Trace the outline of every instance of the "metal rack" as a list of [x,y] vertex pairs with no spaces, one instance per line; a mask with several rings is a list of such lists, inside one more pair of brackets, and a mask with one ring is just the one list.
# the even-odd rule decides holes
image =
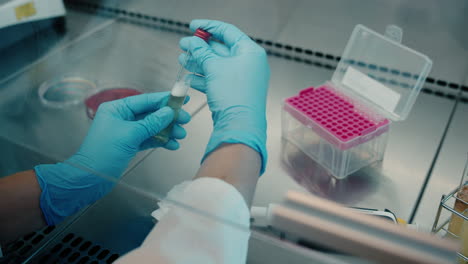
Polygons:
[[[468,173],[468,158],[467,158],[459,186],[446,195],[442,195],[441,199],[431,232],[445,236],[448,235],[464,243],[468,243],[468,241],[463,241],[463,237],[460,237],[460,235],[455,234],[449,230],[449,223],[451,223],[454,218],[452,217],[457,217],[461,218],[463,225],[468,221],[468,208],[461,213],[454,209],[455,205],[457,201],[468,207],[468,202],[460,198],[459,197],[458,192],[468,185]],[[439,222],[441,222],[442,209],[445,209],[451,215],[439,225]],[[468,257],[460,252],[457,253],[461,260],[468,262]]]
[[[454,215],[463,219],[463,221],[468,221],[468,217],[464,215],[468,210],[468,209],[463,212],[463,214],[456,211],[450,204],[454,204],[456,200],[460,201],[467,205],[468,203],[461,199],[456,196],[457,192],[458,194],[459,187],[458,187],[452,191],[448,194],[442,196],[440,202],[435,220],[432,228],[432,232],[437,234],[444,235],[448,234],[457,239],[460,239],[459,235],[454,234],[448,230],[448,225]],[[441,220],[442,209],[449,211],[451,215],[446,219],[439,225],[438,225]],[[457,254],[463,261],[468,261],[468,257],[459,252]],[[468,185],[467,181],[464,185]]]

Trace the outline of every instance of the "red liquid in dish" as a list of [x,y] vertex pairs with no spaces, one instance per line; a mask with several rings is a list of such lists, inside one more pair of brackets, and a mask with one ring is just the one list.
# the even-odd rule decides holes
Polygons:
[[85,104],[87,108],[87,114],[90,119],[93,119],[95,115],[100,104],[106,102],[120,99],[131,96],[142,94],[143,93],[139,91],[131,88],[111,88],[99,92],[85,99]]

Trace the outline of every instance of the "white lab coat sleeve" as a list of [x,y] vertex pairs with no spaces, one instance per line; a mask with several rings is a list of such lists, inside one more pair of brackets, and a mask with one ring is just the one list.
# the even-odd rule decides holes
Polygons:
[[183,206],[173,205],[150,232],[141,246],[124,256],[115,263],[131,263],[192,264],[213,264],[217,263],[230,264],[238,264],[246,262],[248,243],[250,234],[249,229],[250,214],[247,206],[241,194],[231,185],[221,180],[213,178],[198,178],[185,187],[178,200]]

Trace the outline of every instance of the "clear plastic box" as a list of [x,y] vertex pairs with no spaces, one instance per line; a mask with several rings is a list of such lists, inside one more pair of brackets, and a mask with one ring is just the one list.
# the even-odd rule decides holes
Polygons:
[[383,159],[391,121],[400,121],[406,119],[432,66],[431,60],[426,56],[400,44],[402,32],[397,26],[388,26],[385,36],[377,33],[361,25],[356,25],[331,81],[325,83],[316,88],[312,87],[303,90],[297,95],[285,99],[283,104],[282,125],[282,136],[324,167],[335,177],[342,178],[376,161]]

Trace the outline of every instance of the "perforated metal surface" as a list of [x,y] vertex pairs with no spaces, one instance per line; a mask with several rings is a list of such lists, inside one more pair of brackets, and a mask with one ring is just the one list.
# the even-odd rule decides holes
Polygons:
[[19,263],[25,261],[34,251],[38,250],[43,243],[47,240],[46,238],[50,236],[54,233],[55,227],[51,226],[38,231],[30,233],[19,239],[6,245],[6,246],[2,248],[4,256],[4,258],[0,258],[0,263],[4,264],[9,263]]
[[27,262],[28,263],[78,263],[82,264],[87,263],[91,263],[96,264],[101,263],[105,264],[113,263],[120,255],[78,235],[73,233],[67,233],[62,235],[47,245],[36,255],[32,255],[36,250],[40,249],[42,242],[53,236],[55,227],[51,226],[36,232],[31,233],[7,245],[4,249],[4,258],[0,259],[0,264],[7,264]]
[[119,255],[101,246],[90,241],[85,238],[73,233],[67,233],[57,242],[52,244],[41,252],[41,253],[32,259],[30,263],[77,263],[81,264],[88,263],[94,264],[103,263],[111,264],[119,257]]

